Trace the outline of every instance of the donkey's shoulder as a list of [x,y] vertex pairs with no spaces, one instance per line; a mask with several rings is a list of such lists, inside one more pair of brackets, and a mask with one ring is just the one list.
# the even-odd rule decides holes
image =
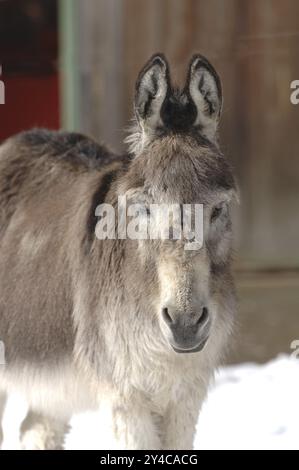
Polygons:
[[39,128],[36,128],[31,130],[22,132],[15,137],[16,141],[24,150],[35,158],[44,157],[56,159],[59,162],[68,162],[70,165],[84,167],[91,169],[95,168],[99,169],[104,166],[116,160],[120,160],[126,158],[114,154],[108,148],[89,137],[77,132],[57,131]]

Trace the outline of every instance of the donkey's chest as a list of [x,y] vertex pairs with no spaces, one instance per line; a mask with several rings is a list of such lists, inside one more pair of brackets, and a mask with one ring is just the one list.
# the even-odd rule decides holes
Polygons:
[[127,377],[127,385],[129,389],[133,389],[139,391],[145,398],[148,402],[152,410],[158,413],[163,413],[171,402],[177,402],[184,393],[185,389],[190,387],[194,383],[194,379],[198,372],[187,360],[184,365],[182,359],[178,362],[174,360],[169,361],[165,360],[157,360],[153,363],[144,361],[139,367],[134,369],[133,374]]

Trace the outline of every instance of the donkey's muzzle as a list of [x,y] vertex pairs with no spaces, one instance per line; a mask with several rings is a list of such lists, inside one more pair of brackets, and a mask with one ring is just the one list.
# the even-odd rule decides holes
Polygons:
[[168,337],[169,342],[175,352],[180,353],[192,353],[200,351],[203,349],[208,339],[210,330],[210,317],[207,307],[202,308],[200,312],[196,314],[193,312],[189,314],[185,312],[178,312],[166,307],[162,309],[162,316],[165,323],[167,324],[169,332]]

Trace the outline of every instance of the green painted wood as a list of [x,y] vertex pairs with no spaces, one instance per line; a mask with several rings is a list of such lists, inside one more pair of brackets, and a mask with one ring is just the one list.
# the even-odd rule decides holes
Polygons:
[[79,100],[79,80],[78,33],[79,30],[78,25],[78,0],[59,0],[59,37],[60,51],[59,64],[60,74],[61,118],[62,127],[68,130],[80,130]]

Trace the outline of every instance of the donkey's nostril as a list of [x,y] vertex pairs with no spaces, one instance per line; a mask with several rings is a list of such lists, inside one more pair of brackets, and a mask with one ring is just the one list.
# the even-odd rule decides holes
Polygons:
[[168,308],[167,309],[166,307],[162,309],[162,315],[165,322],[169,325],[171,325],[173,323],[173,319],[171,317],[169,313]]
[[198,319],[196,324],[203,324],[205,323],[207,319],[209,314],[208,315],[208,310],[205,306],[202,310],[201,316],[198,318],[200,319]]

